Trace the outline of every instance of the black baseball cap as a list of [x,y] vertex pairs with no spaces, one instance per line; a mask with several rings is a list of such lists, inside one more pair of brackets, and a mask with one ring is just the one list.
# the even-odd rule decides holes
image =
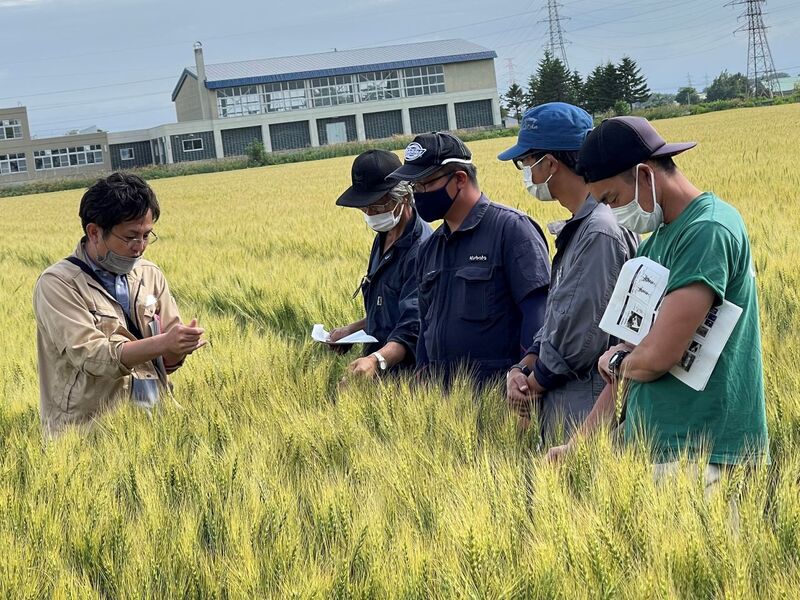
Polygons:
[[424,178],[433,173],[445,165],[453,163],[472,164],[471,152],[461,140],[452,134],[440,132],[434,132],[417,135],[414,139],[405,149],[403,165],[388,176],[390,179],[414,182]]
[[390,181],[385,178],[402,165],[401,161],[393,152],[377,149],[365,151],[354,159],[351,171],[352,185],[337,199],[336,204],[344,207],[362,208],[370,205],[377,201],[396,185],[398,181]]
[[696,146],[698,142],[667,143],[644,117],[622,116],[607,119],[589,133],[579,153],[577,170],[590,183],[613,177],[649,159],[676,155]]

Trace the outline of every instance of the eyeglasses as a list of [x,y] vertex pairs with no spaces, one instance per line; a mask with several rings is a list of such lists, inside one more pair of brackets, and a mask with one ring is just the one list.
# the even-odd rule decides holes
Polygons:
[[362,212],[368,215],[375,215],[384,213],[395,209],[397,205],[397,201],[391,199],[381,204],[372,204],[365,207],[361,207]]
[[447,181],[444,185],[439,187],[444,187],[448,185],[450,180],[455,176],[458,171],[448,174],[446,173],[426,182],[415,182],[411,184],[412,188],[415,193],[424,193],[428,191],[428,187],[435,182],[445,177],[449,177]]
[[[522,170],[524,167],[524,161],[530,158],[535,157],[537,153],[533,152],[529,152],[513,160],[514,164],[518,170]],[[545,156],[542,156],[533,166],[542,160]]]
[[132,250],[138,246],[146,246],[151,245],[157,242],[159,238],[154,231],[152,231],[142,237],[135,237],[121,236],[111,231],[108,232],[112,235],[126,243],[128,249]]

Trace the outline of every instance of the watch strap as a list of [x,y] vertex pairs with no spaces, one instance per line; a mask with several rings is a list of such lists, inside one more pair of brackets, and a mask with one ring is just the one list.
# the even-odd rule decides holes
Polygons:
[[377,359],[379,367],[382,372],[386,371],[388,367],[388,364],[385,358],[381,353],[376,351],[371,354]]
[[517,364],[513,365],[509,368],[509,373],[515,369],[519,369],[526,377],[530,376],[532,372],[531,369],[521,362]]

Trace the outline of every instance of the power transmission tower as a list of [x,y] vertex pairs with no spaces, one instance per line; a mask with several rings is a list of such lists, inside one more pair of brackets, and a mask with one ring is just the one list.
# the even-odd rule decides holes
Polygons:
[[560,59],[569,71],[569,65],[565,49],[565,43],[561,21],[568,20],[568,18],[560,16],[558,9],[563,6],[555,0],[547,0],[547,5],[548,15],[547,19],[540,21],[548,23],[549,31],[549,43],[545,45],[545,49],[549,51],[552,56]]
[[513,85],[517,83],[516,79],[515,70],[514,59],[509,57],[506,61],[508,76],[508,80],[509,86]]
[[750,88],[747,93],[752,97],[763,96],[771,98],[775,95],[782,95],[774,73],[776,73],[772,56],[768,43],[766,33],[767,28],[763,20],[762,6],[767,0],[732,0],[725,5],[730,6],[744,5],[744,11],[739,17],[740,21],[746,19],[746,23],[735,30],[734,34],[741,31],[748,31],[748,55],[747,76]]

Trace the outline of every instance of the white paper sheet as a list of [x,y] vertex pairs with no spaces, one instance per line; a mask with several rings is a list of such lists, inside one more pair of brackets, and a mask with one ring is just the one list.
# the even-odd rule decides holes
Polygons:
[[[600,323],[600,328],[611,335],[637,346],[648,333],[657,316],[668,283],[669,270],[648,258],[639,257],[628,261],[623,265],[610,301]],[[741,308],[724,300],[720,306],[712,308],[695,334],[681,361],[670,370],[671,374],[690,387],[699,391],[704,390],[716,364],[742,312]]]
[[362,329],[335,342],[330,342],[330,333],[326,330],[322,324],[315,324],[312,329],[312,340],[323,343],[331,343],[336,345],[343,344],[368,343],[374,343],[378,341],[377,339],[370,335],[369,335]]

